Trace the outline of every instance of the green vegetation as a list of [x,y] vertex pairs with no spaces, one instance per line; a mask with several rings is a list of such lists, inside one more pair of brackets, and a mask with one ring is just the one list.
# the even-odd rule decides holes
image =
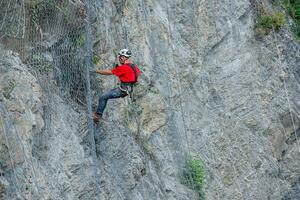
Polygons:
[[205,199],[205,197],[203,189],[205,177],[205,173],[203,163],[201,160],[202,159],[193,158],[189,156],[186,161],[185,165],[185,169],[183,174],[184,176],[184,184],[188,186],[190,188],[194,190],[198,193],[201,200]]
[[54,66],[53,63],[52,63],[48,61],[40,54],[33,54],[30,59],[30,61],[29,61],[32,66],[38,66],[41,71],[46,71],[44,72],[50,71],[52,70]]
[[93,61],[94,65],[95,65],[99,64],[101,59],[100,58],[95,51],[94,53],[93,51]]
[[300,40],[300,0],[280,0],[280,2],[287,11],[290,16],[292,17],[295,22],[295,23],[292,28],[293,32],[294,32],[296,37],[299,42]]
[[68,1],[64,0],[62,0],[61,3],[57,3],[55,4],[55,8],[61,12],[62,14],[63,12],[63,16],[66,21],[69,22],[71,21],[71,17],[68,10]]
[[45,16],[50,13],[55,9],[55,0],[45,0],[35,5],[30,8],[31,20],[31,21],[35,27],[39,27],[40,25],[40,18],[44,16]]
[[3,96],[7,99],[8,99],[12,96],[10,96],[12,92],[16,86],[16,82],[13,80],[9,82],[8,86],[3,89]]
[[85,38],[83,34],[77,34],[79,35],[74,35],[70,36],[71,41],[74,47],[79,48],[84,46],[85,42]]
[[281,27],[285,24],[285,17],[283,13],[279,12],[275,12],[271,14],[266,14],[266,13],[261,15],[258,20],[258,24],[256,28],[256,32],[262,35],[266,35],[270,33],[270,32],[274,27],[275,31],[279,31]]
[[32,24],[36,27],[40,27],[42,19],[47,17],[48,16],[53,15],[55,11],[58,12],[56,11],[63,13],[63,16],[65,20],[69,22],[71,20],[67,10],[68,1],[63,1],[65,0],[60,1],[54,0],[44,0],[39,3],[35,5],[30,8],[31,20]]
[[29,192],[32,191],[32,185],[28,184],[26,184],[24,189]]
[[158,95],[159,94],[159,90],[155,88],[151,87],[150,86],[147,90],[148,92],[154,94],[154,95]]

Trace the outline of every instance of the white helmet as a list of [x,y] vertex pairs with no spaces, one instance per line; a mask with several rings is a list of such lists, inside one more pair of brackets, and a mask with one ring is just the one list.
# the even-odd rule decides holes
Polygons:
[[123,49],[119,51],[118,55],[120,56],[124,56],[129,58],[130,56],[131,58],[131,54],[130,50],[126,49]]

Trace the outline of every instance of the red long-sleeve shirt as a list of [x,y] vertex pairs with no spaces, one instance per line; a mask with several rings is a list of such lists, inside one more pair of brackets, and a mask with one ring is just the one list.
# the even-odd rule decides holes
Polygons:
[[[130,65],[131,64],[124,64],[112,69],[112,73],[117,76],[118,76],[121,82],[126,82],[124,83],[133,82],[135,81],[135,74],[133,70]],[[137,76],[139,76],[141,72],[137,65],[133,65],[135,66]]]

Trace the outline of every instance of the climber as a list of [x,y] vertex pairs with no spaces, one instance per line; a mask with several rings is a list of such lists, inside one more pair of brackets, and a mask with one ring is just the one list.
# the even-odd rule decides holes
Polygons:
[[118,58],[120,65],[117,64],[113,69],[95,70],[96,73],[103,75],[114,75],[120,78],[120,86],[109,91],[100,96],[98,106],[96,112],[93,112],[93,118],[95,123],[99,122],[105,109],[108,100],[111,99],[118,98],[122,98],[132,93],[133,91],[133,86],[138,80],[138,76],[140,75],[140,71],[137,65],[133,63],[131,59],[130,60],[131,54],[131,52],[127,49],[122,49],[118,54]]

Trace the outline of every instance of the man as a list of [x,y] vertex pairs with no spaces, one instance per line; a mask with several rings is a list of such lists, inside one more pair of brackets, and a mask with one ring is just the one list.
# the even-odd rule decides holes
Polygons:
[[126,96],[132,92],[133,90],[133,84],[135,84],[138,80],[138,76],[140,75],[140,71],[137,65],[133,64],[132,60],[130,59],[131,55],[131,52],[127,49],[123,49],[118,53],[118,58],[120,64],[122,64],[117,66],[113,69],[97,70],[95,72],[102,75],[114,75],[119,77],[121,83],[119,87],[113,89],[103,94],[99,99],[98,107],[96,111],[97,112],[93,112],[93,118],[95,123],[98,123],[103,114],[104,111],[108,100],[111,99],[118,98],[122,98]]

